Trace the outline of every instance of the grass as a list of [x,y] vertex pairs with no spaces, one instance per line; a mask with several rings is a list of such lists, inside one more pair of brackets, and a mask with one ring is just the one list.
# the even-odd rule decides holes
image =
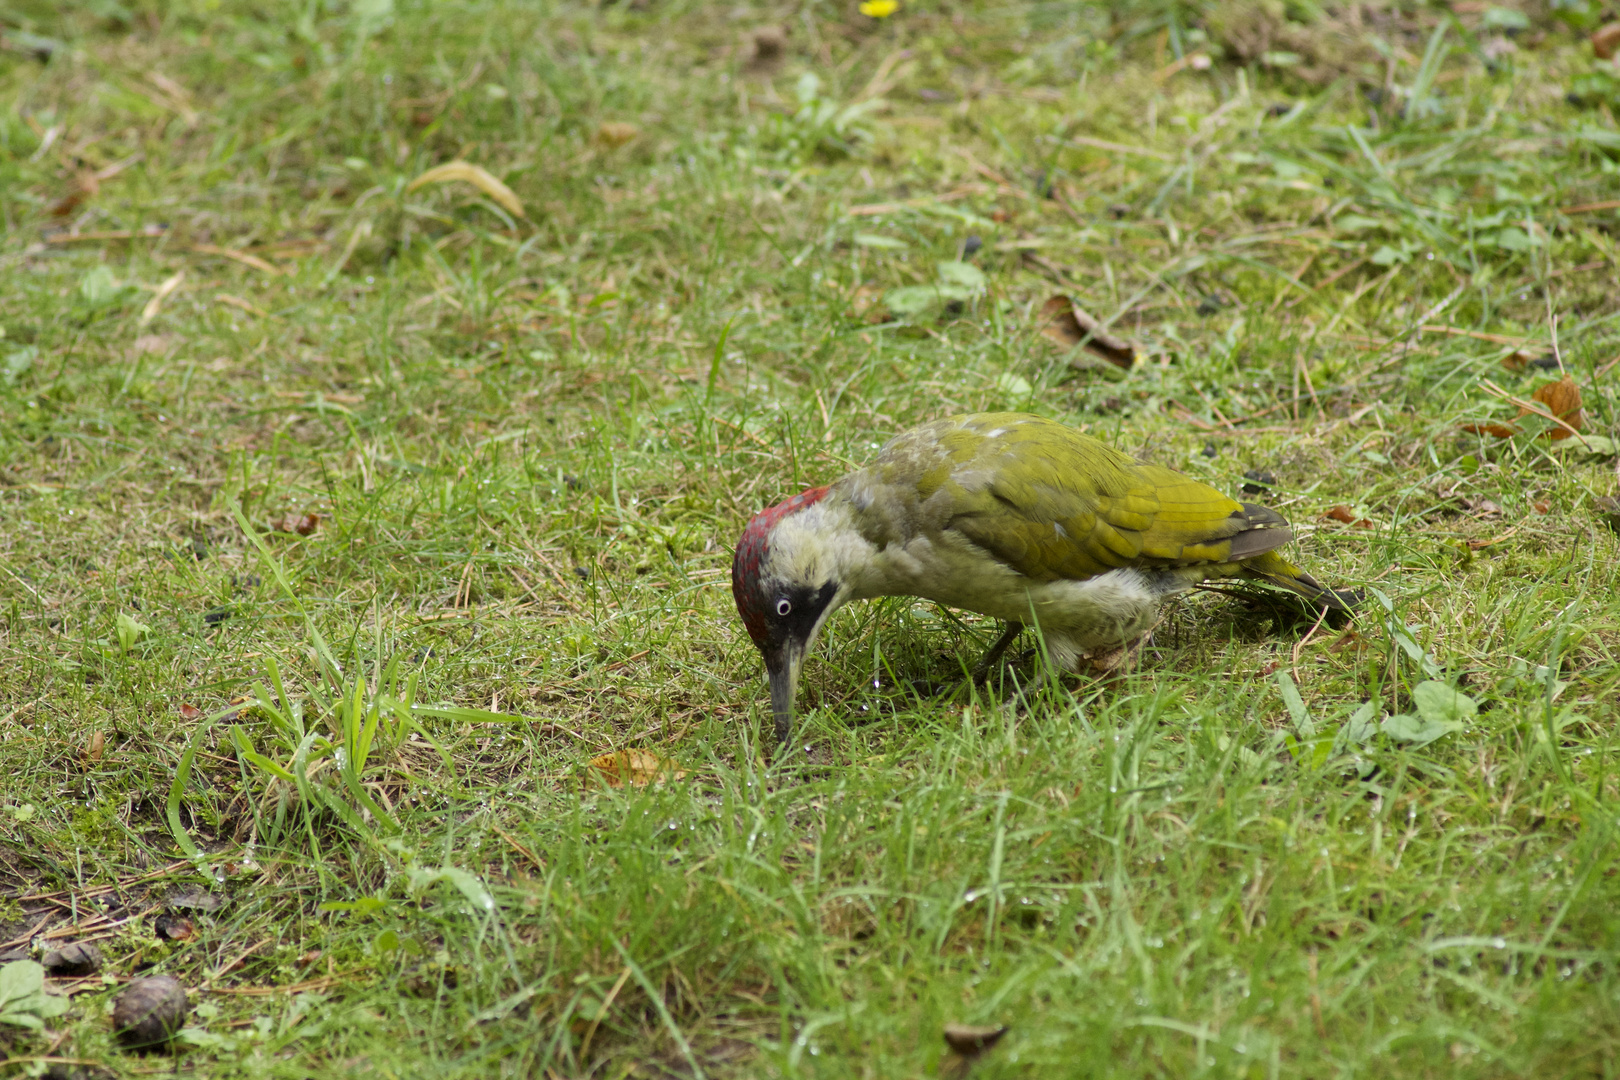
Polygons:
[[[1009,1025],[975,1076],[1614,1076],[1620,1073],[1620,865],[1615,854],[1620,545],[1590,504],[1615,490],[1617,215],[1612,198],[1620,141],[1578,11],[1364,7],[1273,15],[1253,5],[908,5],[881,21],[840,6],[436,4],[10,3],[0,53],[0,522],[0,959],[71,940],[97,941],[108,963],[42,1031],[0,1027],[0,1074],[276,1076],[906,1076],[960,1073],[940,1037],[946,1022]],[[725,584],[730,545],[752,511],[867,460],[894,431],[955,410],[1037,410],[1233,492],[1269,471],[1263,496],[1296,524],[1293,558],[1328,582],[1376,590],[1347,632],[1225,595],[1173,607],[1140,668],[1114,684],[1044,677],[1026,655],[990,691],[941,691],[995,634],[981,619],[896,600],[841,612],[807,669],[793,753],[767,765],[764,681]],[[119,1051],[108,1020],[118,985],[139,972],[181,977],[194,1006],[172,1061]],[[1043,337],[1040,305],[1060,290],[1139,345],[1128,373]],[[1516,406],[1564,369],[1584,395],[1583,438],[1550,442]],[[469,184],[406,185],[458,157],[505,181],[527,216]],[[593,758],[640,749],[681,779],[611,788]],[[941,278],[966,291],[949,307],[915,291]],[[1516,422],[1511,439],[1462,428]]]

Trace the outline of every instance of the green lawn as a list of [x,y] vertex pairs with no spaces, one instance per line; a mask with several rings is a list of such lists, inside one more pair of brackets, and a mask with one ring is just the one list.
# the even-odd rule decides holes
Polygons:
[[[974,1077],[1620,1077],[1620,539],[1593,501],[1615,493],[1620,411],[1620,73],[1592,55],[1593,0],[1502,7],[912,2],[879,19],[849,1],[772,7],[629,0],[595,6],[500,0],[0,0],[0,964],[79,940],[101,947],[101,974],[56,982],[73,1007],[38,1028],[0,1022],[0,1077],[962,1076],[941,1035],[948,1022],[1011,1028],[970,1067]],[[984,408],[1037,411],[1284,513],[1297,531],[1287,554],[1325,582],[1368,590],[1353,627],[1331,627],[1261,594],[1200,593],[1171,607],[1139,669],[1112,681],[1048,677],[1027,646],[981,691],[959,680],[998,629],[986,619],[898,599],[844,610],[806,667],[797,738],[773,757],[763,671],[729,595],[730,547],[753,511],[868,460],[887,437],[925,419]],[[142,973],[181,978],[192,1010],[170,1058],[120,1050],[109,1017],[121,984]],[[1043,304],[1064,294],[1136,346],[1130,371],[1048,337]],[[1518,402],[1575,417],[1545,388],[1567,375],[1584,402],[1575,438]],[[410,182],[452,160],[486,169],[473,180]]]

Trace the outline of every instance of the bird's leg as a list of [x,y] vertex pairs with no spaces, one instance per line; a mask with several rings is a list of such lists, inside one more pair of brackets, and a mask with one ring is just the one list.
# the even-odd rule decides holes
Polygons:
[[1009,622],[1000,636],[979,661],[972,672],[972,680],[975,685],[983,684],[987,680],[992,669],[1012,643],[1024,629],[1023,623]]

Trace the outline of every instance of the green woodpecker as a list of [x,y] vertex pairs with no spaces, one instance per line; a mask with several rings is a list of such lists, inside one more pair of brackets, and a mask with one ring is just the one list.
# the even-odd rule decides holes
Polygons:
[[1142,464],[1094,439],[1036,415],[989,413],[947,417],[891,439],[872,464],[823,487],[812,488],[754,516],[736,548],[731,580],[742,621],[765,659],[779,744],[790,734],[796,687],[803,659],[831,613],[850,600],[908,594],[1003,619],[1009,628],[979,668],[984,670],[1024,626],[1038,626],[1052,661],[1068,671],[1139,640],[1155,625],[1161,600],[1212,578],[1252,578],[1283,586],[1328,608],[1343,609],[1347,602],[1275,552],[1293,536],[1286,519],[1266,507],[1235,501],[1215,489],[1165,467]]

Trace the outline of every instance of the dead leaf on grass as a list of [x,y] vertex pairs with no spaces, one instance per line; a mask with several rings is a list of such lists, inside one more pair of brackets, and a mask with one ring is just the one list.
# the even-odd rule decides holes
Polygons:
[[182,702],[178,708],[179,713],[182,719],[188,721],[194,721],[200,719],[204,713],[201,710],[187,703]]
[[1337,505],[1324,514],[1324,518],[1361,528],[1373,528],[1373,522],[1363,517],[1357,517],[1350,507],[1343,505]]
[[[1560,380],[1542,384],[1532,394],[1533,400],[1546,406],[1548,411],[1576,432],[1583,428],[1582,396],[1575,380],[1567,375]],[[1556,441],[1570,437],[1574,433],[1566,428],[1556,427],[1548,432],[1552,440]],[[1530,415],[1532,410],[1521,408],[1520,416]]]
[[1329,645],[1327,652],[1335,654],[1346,651],[1357,652],[1364,652],[1371,648],[1371,643],[1355,630],[1350,630],[1343,634]]
[[640,133],[639,127],[632,123],[620,122],[606,122],[600,125],[596,132],[595,139],[599,144],[612,148],[617,148],[625,145],[636,138]]
[[87,763],[97,763],[102,759],[105,749],[105,734],[100,731],[94,731],[90,737],[84,753]]
[[409,183],[405,190],[410,193],[425,185],[459,181],[472,184],[507,211],[518,217],[527,218],[522,202],[509,187],[482,167],[465,161],[453,161],[425,171]]
[[608,786],[617,788],[627,786],[644,787],[650,784],[682,779],[686,774],[685,770],[678,768],[673,761],[644,750],[632,748],[592,758],[590,765]]
[[100,185],[98,177],[94,172],[86,171],[77,176],[66,194],[51,207],[51,214],[55,217],[61,218],[71,215],[81,204],[98,193]]
[[1046,301],[1042,308],[1042,335],[1062,346],[1071,347],[1084,343],[1087,348],[1117,366],[1128,369],[1133,365],[1136,353],[1130,342],[1106,330],[1099,321],[1081,308],[1068,296],[1056,293]]
[[269,526],[272,532],[309,536],[317,530],[322,517],[316,513],[310,512],[301,514],[290,513],[271,520]]
[[1592,34],[1590,40],[1596,57],[1603,60],[1611,60],[1620,48],[1620,22],[1611,22],[1601,27]]
[[1493,422],[1479,422],[1460,424],[1460,430],[1469,433],[1481,435],[1489,435],[1504,439],[1511,438],[1519,433],[1518,429],[1510,425]]

